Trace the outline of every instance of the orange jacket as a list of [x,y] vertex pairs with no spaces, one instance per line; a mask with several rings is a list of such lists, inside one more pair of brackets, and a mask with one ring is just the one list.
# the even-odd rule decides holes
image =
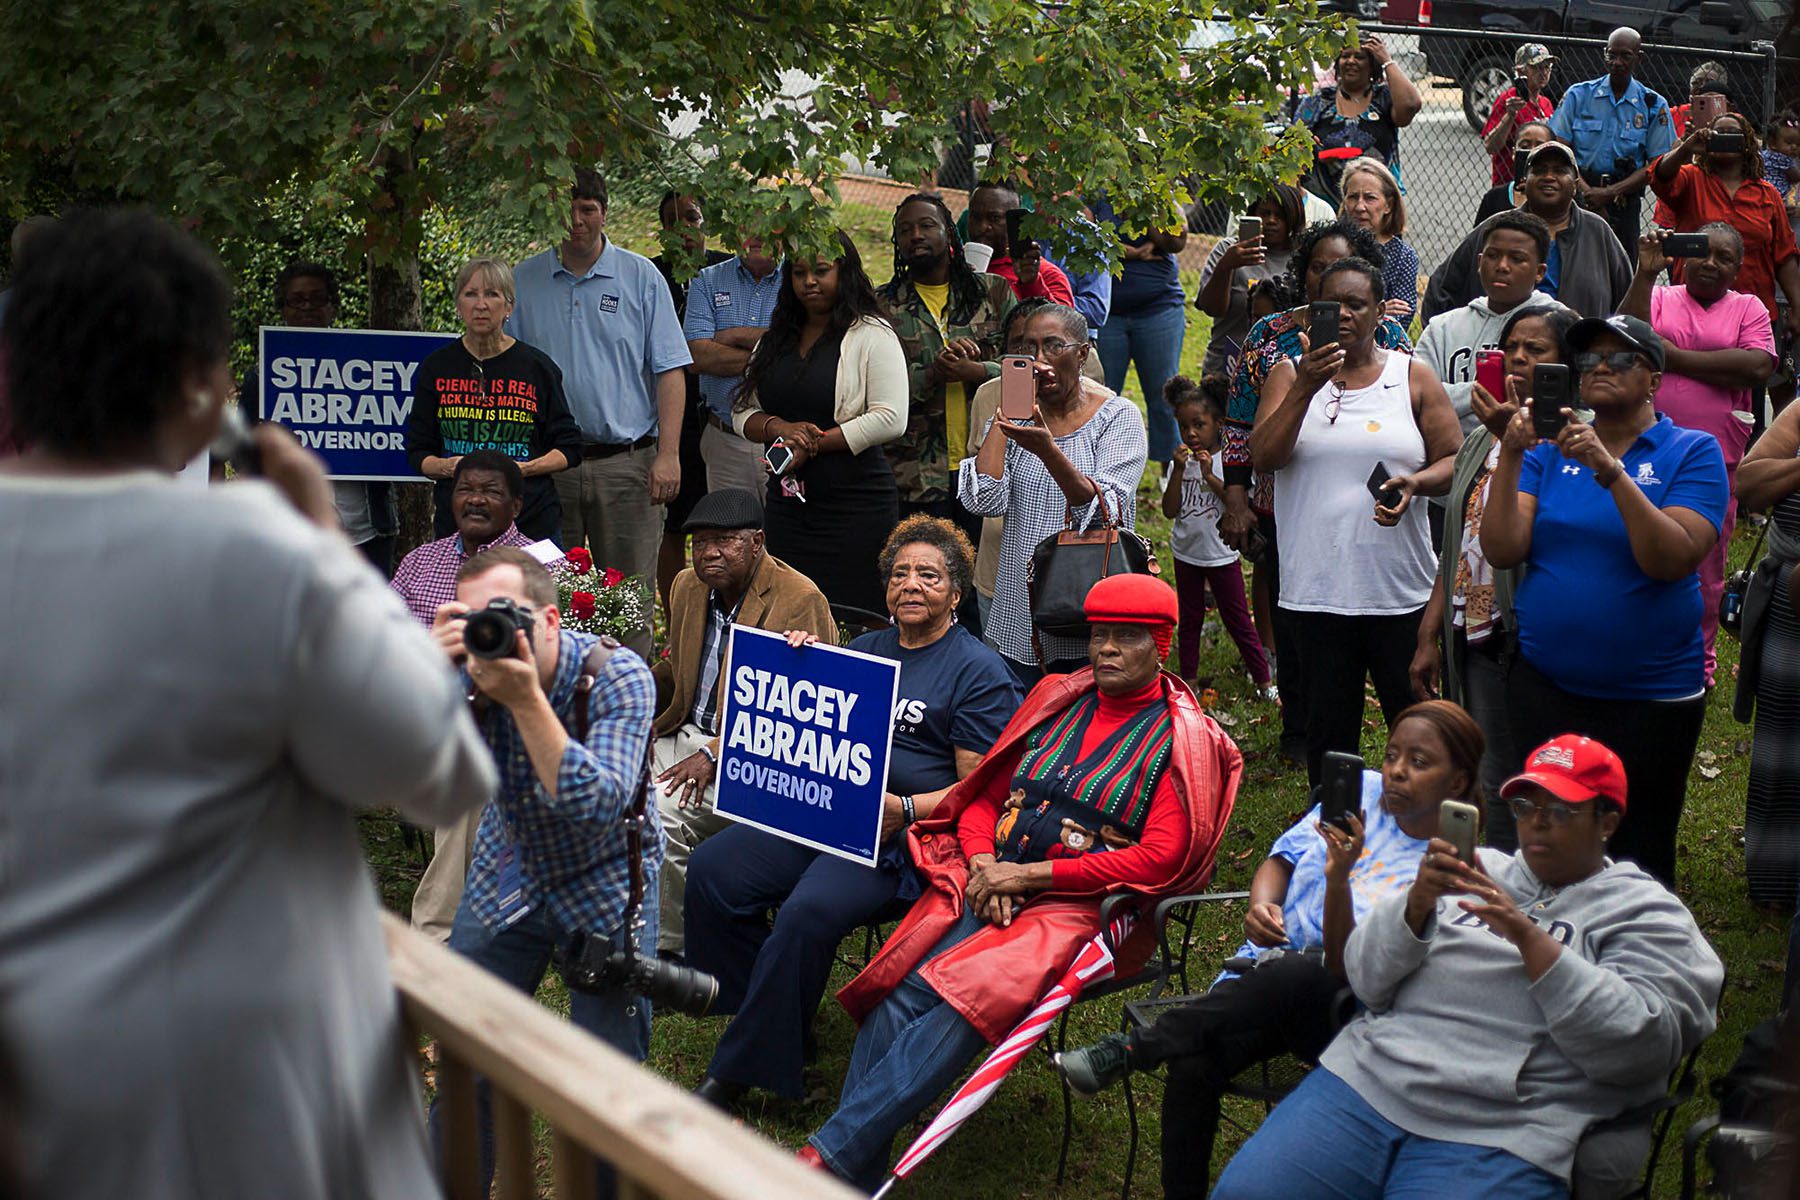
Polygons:
[[[987,787],[996,771],[1012,768],[1027,734],[1094,688],[1091,667],[1069,675],[1047,677],[1035,687],[979,767],[955,786],[938,808],[908,831],[910,852],[925,881],[925,890],[870,964],[837,995],[840,1002],[858,1023],[928,954],[962,914],[969,871],[955,832],[961,810]],[[923,966],[921,977],[993,1045],[1001,1041],[1066,970],[1076,954],[1099,930],[1098,911],[1107,891],[1079,894],[1049,891],[1034,895],[1007,927],[987,926]],[[1234,743],[1202,709],[1188,685],[1165,671],[1160,676],[1175,728],[1170,768],[1176,793],[1193,824],[1187,859],[1173,876],[1143,893],[1148,898],[1195,891],[1205,884],[1240,782],[1243,758]],[[1129,974],[1147,960],[1155,945],[1155,931],[1142,920],[1119,952],[1118,973]]]

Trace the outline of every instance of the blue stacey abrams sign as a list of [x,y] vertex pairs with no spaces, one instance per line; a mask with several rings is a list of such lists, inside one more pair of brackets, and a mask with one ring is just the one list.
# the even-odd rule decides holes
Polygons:
[[286,425],[304,445],[322,455],[332,478],[351,480],[418,480],[405,455],[405,432],[420,362],[456,336],[444,333],[264,327],[259,330],[259,417]]
[[831,854],[872,865],[879,861],[880,827],[898,685],[898,662],[821,644],[792,649],[780,635],[746,627],[732,627],[720,729],[721,747],[714,806],[722,815]]

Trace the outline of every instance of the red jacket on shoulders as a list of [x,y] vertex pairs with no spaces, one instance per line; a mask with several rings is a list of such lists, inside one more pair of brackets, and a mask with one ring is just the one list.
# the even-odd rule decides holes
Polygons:
[[[1082,947],[1099,931],[1099,904],[1113,891],[1136,890],[1148,900],[1199,890],[1211,876],[1216,850],[1235,800],[1242,772],[1242,753],[1202,708],[1189,686],[1165,671],[1159,675],[1175,731],[1168,772],[1191,827],[1185,859],[1167,878],[1134,890],[1119,884],[1085,893],[1046,891],[1031,896],[1006,927],[987,926],[927,964],[920,975],[993,1045],[1003,1039],[1067,968]],[[1094,689],[1092,669],[1044,678],[1033,690],[978,768],[955,786],[936,810],[908,830],[909,850],[924,879],[924,892],[870,964],[837,994],[840,1002],[858,1023],[924,959],[962,915],[969,868],[956,831],[961,811],[988,791],[994,773],[1014,770],[1026,735]],[[1143,919],[1119,951],[1118,972],[1128,974],[1147,960],[1155,945],[1155,930]]]

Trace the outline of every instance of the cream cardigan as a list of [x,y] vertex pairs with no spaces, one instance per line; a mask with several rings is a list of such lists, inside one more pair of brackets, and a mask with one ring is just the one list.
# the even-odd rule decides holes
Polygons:
[[[898,336],[885,321],[864,317],[843,334],[836,376],[834,415],[851,454],[897,439],[906,430],[909,407],[909,379],[906,359]],[[732,415],[733,429],[742,437],[749,418],[762,410],[754,393],[749,394],[747,406],[736,409]]]

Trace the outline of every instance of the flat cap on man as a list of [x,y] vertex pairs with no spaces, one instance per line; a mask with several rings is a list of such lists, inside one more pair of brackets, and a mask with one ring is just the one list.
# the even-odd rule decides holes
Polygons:
[[683,533],[705,530],[763,529],[763,511],[753,494],[742,488],[725,488],[707,494],[697,502],[682,527]]

